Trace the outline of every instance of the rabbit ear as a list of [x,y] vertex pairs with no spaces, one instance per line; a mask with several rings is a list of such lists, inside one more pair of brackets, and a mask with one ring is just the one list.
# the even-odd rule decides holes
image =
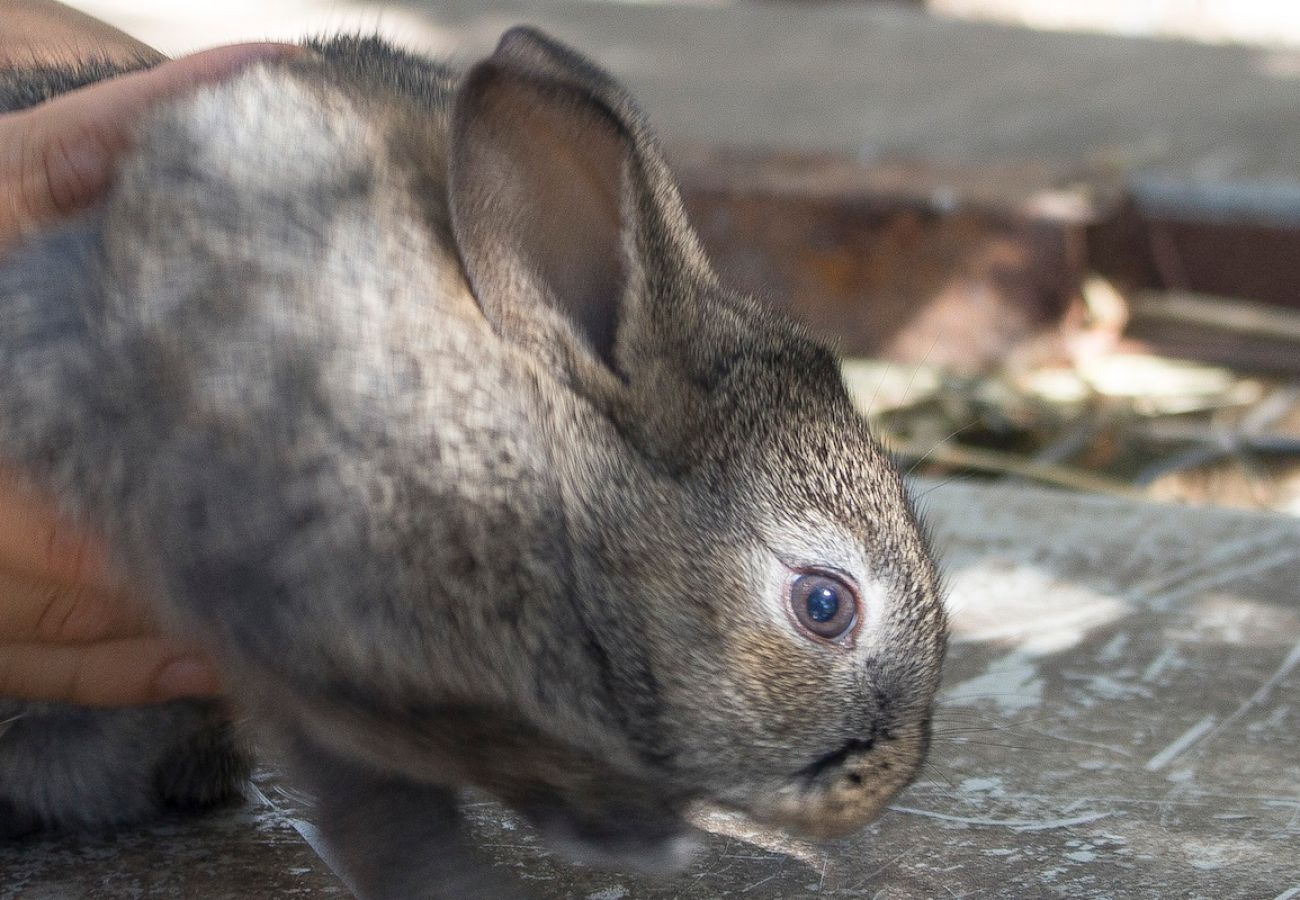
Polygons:
[[570,86],[531,78],[491,60],[472,68],[459,94],[454,115],[449,189],[453,231],[476,297],[490,319],[506,330],[529,312],[524,304],[539,301],[563,313],[605,363],[613,366],[615,333],[628,278],[623,222],[624,171],[628,154],[626,135],[609,113]]
[[[496,54],[467,73],[455,103],[450,154],[449,198],[454,236],[476,297],[490,321],[517,338],[531,335],[545,342],[535,324],[542,308],[559,312],[606,367],[627,380],[628,356],[617,347],[624,322],[640,319],[647,280],[675,280],[672,270],[699,256],[667,170],[630,99],[610,79],[585,60],[531,32],[518,29],[507,34]],[[664,229],[662,221],[680,223]]]
[[712,279],[713,274],[704,257],[687,217],[675,181],[642,111],[628,92],[607,73],[590,60],[532,27],[518,26],[504,32],[492,59],[519,72],[556,81],[580,91],[616,120],[624,132],[640,187],[636,200],[653,211],[656,226],[670,233],[655,236],[675,263],[686,271],[682,273]]
[[544,76],[585,89],[638,131],[644,131],[645,125],[642,115],[629,94],[605,72],[589,60],[534,28],[526,26],[517,26],[505,32],[499,42],[493,58],[513,66],[518,70]]

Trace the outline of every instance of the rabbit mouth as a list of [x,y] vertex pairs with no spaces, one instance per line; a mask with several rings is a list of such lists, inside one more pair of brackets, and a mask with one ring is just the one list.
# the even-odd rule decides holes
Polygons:
[[920,768],[927,742],[923,725],[866,738],[854,738],[796,771],[776,790],[767,795],[749,814],[757,820],[804,838],[825,839],[844,836],[855,832],[880,815],[888,803],[913,780]]
[[848,760],[852,757],[870,752],[874,747],[875,741],[874,737],[850,739],[839,749],[823,756],[795,773],[796,777],[802,776],[810,781],[815,781],[828,771],[844,766]]

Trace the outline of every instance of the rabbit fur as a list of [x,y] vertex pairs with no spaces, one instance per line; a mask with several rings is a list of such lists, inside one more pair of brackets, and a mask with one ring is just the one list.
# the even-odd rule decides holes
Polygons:
[[[696,802],[718,805],[814,838],[859,828],[914,777],[924,754],[947,633],[934,560],[896,471],[853,409],[831,352],[767,306],[722,286],[702,253],[661,152],[634,102],[604,71],[538,32],[512,29],[490,57],[462,71],[359,37],[316,42],[309,58],[266,64],[168,105],[146,122],[105,206],[68,228],[33,238],[0,263],[0,458],[105,535],[170,628],[211,648],[258,740],[317,801],[318,825],[363,897],[504,896],[472,855],[455,809],[459,790],[471,785],[500,798],[581,859],[659,869],[681,864],[690,833],[682,814]],[[0,740],[0,829],[126,825],[170,804],[201,805],[237,793],[247,766],[241,740],[213,706],[193,701],[109,712],[0,700],[0,721],[17,716]],[[790,612],[790,582],[813,570],[855,586],[860,605],[848,637],[825,641],[805,632]],[[94,66],[0,76],[0,102],[13,109],[112,73]]]

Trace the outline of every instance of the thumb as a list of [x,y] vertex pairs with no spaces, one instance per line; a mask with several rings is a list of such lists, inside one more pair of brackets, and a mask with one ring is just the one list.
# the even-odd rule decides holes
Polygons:
[[182,92],[188,88],[227,77],[248,64],[302,52],[292,45],[263,43],[225,46],[165,63],[149,70],[116,77],[72,92],[23,111],[0,116],[0,247],[27,232],[84,208],[99,198],[110,184],[117,158],[130,146],[134,128],[140,117],[159,100]]

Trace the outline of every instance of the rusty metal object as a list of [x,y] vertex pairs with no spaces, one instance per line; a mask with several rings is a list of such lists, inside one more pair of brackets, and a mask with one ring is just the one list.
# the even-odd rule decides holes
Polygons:
[[1096,211],[1073,195],[1053,189],[1044,172],[974,171],[896,164],[866,165],[835,158],[679,150],[675,157],[690,214],[725,278],[739,287],[772,299],[850,354],[877,355],[900,361],[927,361],[969,374],[1003,365],[1012,354],[1040,358],[1060,352],[1062,326],[1077,303],[1085,266],[1083,233]]
[[[1109,216],[1088,229],[1089,267],[1111,279],[1130,296],[1153,291],[1199,294],[1223,298],[1225,304],[1246,302],[1284,310],[1300,310],[1300,221],[1240,211],[1233,215],[1209,215],[1191,203],[1181,209],[1171,203],[1147,208],[1137,199],[1129,199]],[[1284,336],[1242,332],[1200,323],[1143,316],[1140,304],[1126,336],[1135,344],[1156,353],[1234,366],[1240,369],[1295,376],[1300,374],[1300,354],[1295,341]]]
[[1300,197],[1294,217],[1280,217],[1273,211],[1239,209],[1230,214],[1216,214],[1190,201],[1181,208],[1175,203],[1144,204],[1140,198],[1130,198],[1088,231],[1092,268],[1134,289],[1172,290],[1256,301],[1300,309]]
[[[691,216],[724,277],[737,286],[773,300],[849,354],[871,355],[904,362],[929,362],[966,374],[1062,359],[1085,317],[1080,297],[1084,278],[1095,272],[1113,281],[1126,295],[1147,290],[1178,290],[1300,308],[1300,218],[1252,219],[1251,209],[1209,209],[1193,197],[1183,204],[1166,194],[1157,202],[1098,178],[1078,180],[1066,172],[1024,166],[946,167],[931,164],[859,161],[838,157],[678,147],[673,154]],[[1160,353],[1277,372],[1300,372],[1294,344],[1221,333],[1204,327],[1138,321],[1125,336],[1130,345]]]

